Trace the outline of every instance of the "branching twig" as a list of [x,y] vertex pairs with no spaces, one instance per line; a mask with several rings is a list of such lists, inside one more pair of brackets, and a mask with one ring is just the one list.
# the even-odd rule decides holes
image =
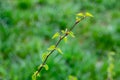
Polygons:
[[37,79],[35,78],[39,75],[39,71],[40,73],[44,66],[47,71],[48,67],[46,64],[47,61],[50,55],[56,50],[60,52],[61,53],[62,53],[60,49],[58,48],[57,48],[61,41],[65,38],[66,41],[66,37],[70,34],[70,36],[74,37],[72,30],[74,29],[76,25],[86,17],[93,17],[93,15],[87,12],[85,13],[78,13],[76,19],[76,21],[71,28],[67,30],[66,28],[66,31],[62,31],[63,35],[61,37],[59,33],[57,33],[51,38],[54,38],[60,36],[60,37],[56,44],[52,46],[49,48],[48,49],[49,51],[46,56],[46,53],[45,56],[43,54],[43,62],[39,67],[37,71],[33,74],[32,79],[35,80]]
[[[57,48],[57,47],[63,39],[67,36],[68,36],[68,33],[67,32],[69,32],[73,30],[77,24],[85,18],[86,17],[82,17],[81,19],[75,22],[73,26],[61,37],[60,38],[57,42],[55,46],[55,48]],[[46,57],[42,64],[41,65],[38,69],[36,73],[36,77],[42,69],[46,63],[46,62],[51,54],[57,49],[54,49],[46,56]]]

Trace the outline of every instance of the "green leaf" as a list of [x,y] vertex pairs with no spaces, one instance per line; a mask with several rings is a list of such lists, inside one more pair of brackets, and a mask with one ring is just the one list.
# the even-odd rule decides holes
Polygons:
[[44,67],[47,71],[49,68],[47,64],[45,64]]
[[77,16],[84,16],[84,14],[82,13],[78,13]]
[[78,80],[77,77],[70,75],[69,76],[69,80]]
[[55,45],[53,45],[51,46],[46,50],[54,50],[55,49]]
[[64,42],[66,42],[68,41],[67,37],[64,37],[63,41],[64,39]]
[[41,63],[38,68],[39,70],[42,66],[42,65]]
[[37,70],[35,73],[34,71],[34,74],[32,76],[32,80],[36,80],[36,79],[38,75],[40,78],[40,73],[39,75]]
[[82,19],[77,16],[76,19],[76,21],[80,21]]
[[87,12],[86,11],[85,16],[89,17],[93,17],[93,15],[91,13]]
[[74,38],[75,37],[72,31],[69,32],[70,36]]
[[60,31],[64,34],[65,34],[65,31],[63,30]]
[[60,48],[55,49],[60,53],[63,54],[63,53]]
[[54,34],[52,38],[52,39],[56,38],[60,36],[60,34],[58,32]]
[[44,61],[49,53],[47,52],[45,53],[43,53],[42,56],[42,61]]
[[36,80],[36,75],[34,73],[32,76],[32,80]]

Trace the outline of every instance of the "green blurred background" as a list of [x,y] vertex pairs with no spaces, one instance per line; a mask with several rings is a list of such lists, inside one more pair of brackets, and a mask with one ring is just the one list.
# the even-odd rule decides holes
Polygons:
[[68,80],[68,75],[72,75],[78,78],[78,80],[106,80],[108,75],[107,71],[108,67],[108,55],[111,51],[115,52],[114,61],[114,74],[113,76],[114,80],[120,80],[120,0],[63,0],[0,0],[0,80],[31,80],[31,76],[37,69],[38,65],[42,63],[41,58],[42,53],[46,51],[46,50],[50,45],[55,43],[58,40],[52,40],[51,38],[54,33],[59,32],[67,27],[68,29],[72,26],[75,21],[75,17],[77,13],[82,12],[89,12],[93,14],[95,18],[88,18],[83,21],[75,28],[73,32],[74,32],[76,37],[74,38],[69,37],[67,44],[63,42],[59,45],[64,54],[60,55],[57,51],[48,59],[47,63],[49,66],[49,71],[42,70],[41,75],[37,80]]

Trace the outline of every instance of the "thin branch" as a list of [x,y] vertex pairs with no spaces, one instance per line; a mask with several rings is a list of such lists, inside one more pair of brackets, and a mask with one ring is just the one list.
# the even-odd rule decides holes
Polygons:
[[85,16],[83,17],[79,20],[75,22],[73,26],[71,27],[69,31],[72,31],[77,24],[85,18]]
[[[68,33],[65,33],[62,38],[61,36],[60,38],[57,42],[55,46],[55,50],[54,48],[46,57],[42,64],[37,71],[36,76],[39,74],[39,71],[40,73],[46,63],[50,55],[55,51],[57,47],[63,39],[67,36],[68,36]],[[68,31],[68,32],[73,30],[77,24],[85,18],[86,17],[82,17],[81,20],[76,21],[73,25]]]

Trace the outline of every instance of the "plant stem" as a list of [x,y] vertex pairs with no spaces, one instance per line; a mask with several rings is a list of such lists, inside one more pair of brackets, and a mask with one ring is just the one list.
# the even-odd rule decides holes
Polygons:
[[[55,46],[55,47],[56,48],[51,51],[50,52],[46,57],[42,64],[42,66],[38,68],[36,75],[37,76],[42,69],[46,63],[50,55],[55,51],[57,47],[63,39],[67,36],[68,36],[68,33],[65,33],[62,38],[61,36],[60,38],[57,42]],[[81,20],[76,21],[73,25],[68,31],[72,31],[78,23],[84,19],[86,17],[82,17]]]

